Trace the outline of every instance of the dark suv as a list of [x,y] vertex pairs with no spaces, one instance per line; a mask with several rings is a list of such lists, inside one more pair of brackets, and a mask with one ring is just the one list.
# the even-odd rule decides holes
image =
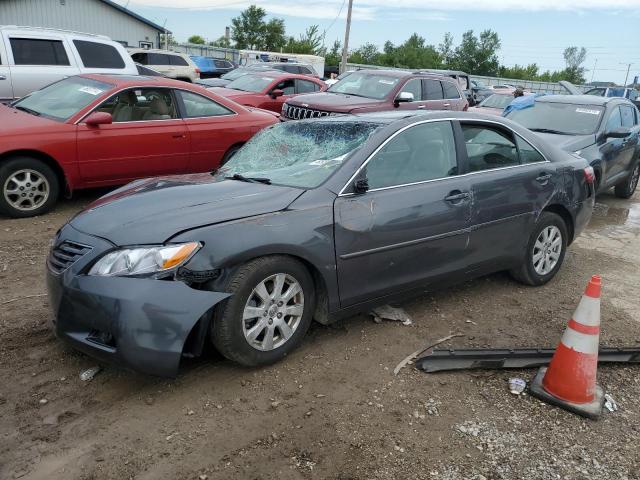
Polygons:
[[352,113],[392,110],[444,110],[467,111],[468,103],[457,83],[453,79],[439,75],[395,70],[361,70],[351,74],[333,85],[326,92],[298,96],[283,104],[282,115],[285,119],[298,119]]

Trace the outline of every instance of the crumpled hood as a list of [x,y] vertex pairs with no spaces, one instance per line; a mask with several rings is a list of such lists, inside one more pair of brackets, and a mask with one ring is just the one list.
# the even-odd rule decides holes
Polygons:
[[559,148],[568,152],[574,152],[590,146],[597,142],[595,134],[589,135],[560,135],[536,132],[533,132],[549,143]]
[[289,206],[303,191],[296,188],[228,180],[219,181],[208,173],[144,179],[133,182],[95,201],[69,222],[79,231],[106,239],[117,245],[161,244],[180,232],[203,226],[282,210]]
[[346,113],[363,108],[370,107],[378,107],[385,101],[338,93],[321,92],[319,93],[304,95],[299,95],[294,98],[287,100],[286,104],[334,112]]

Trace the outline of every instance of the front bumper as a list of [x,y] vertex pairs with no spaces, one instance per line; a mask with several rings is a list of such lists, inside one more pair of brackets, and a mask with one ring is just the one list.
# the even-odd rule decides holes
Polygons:
[[102,239],[83,234],[67,224],[57,237],[54,246],[69,240],[93,247],[90,252],[59,274],[47,266],[47,285],[50,304],[53,310],[53,328],[57,337],[98,360],[114,364],[143,373],[162,376],[176,376],[185,342],[196,323],[215,305],[227,298],[230,294],[196,290],[179,281],[123,277],[108,277],[90,276],[82,274],[86,267],[114,246]]

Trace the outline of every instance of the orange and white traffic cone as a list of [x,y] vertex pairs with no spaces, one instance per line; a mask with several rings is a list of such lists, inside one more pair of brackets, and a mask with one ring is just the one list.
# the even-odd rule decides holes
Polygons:
[[583,416],[596,419],[601,413],[604,401],[604,391],[596,383],[600,325],[600,300],[601,276],[593,275],[579,304],[562,337],[549,366],[540,368],[531,385],[531,393],[545,402],[556,405]]

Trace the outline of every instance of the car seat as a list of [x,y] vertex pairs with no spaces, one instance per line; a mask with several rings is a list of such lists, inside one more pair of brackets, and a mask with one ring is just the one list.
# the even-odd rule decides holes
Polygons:
[[149,111],[145,112],[143,116],[143,120],[158,120],[171,119],[170,110],[168,106],[164,100],[158,97],[154,97],[151,102]]
[[125,122],[133,120],[133,115],[134,107],[137,102],[137,97],[133,91],[122,92],[118,97],[118,100],[113,110],[112,117],[114,122]]

